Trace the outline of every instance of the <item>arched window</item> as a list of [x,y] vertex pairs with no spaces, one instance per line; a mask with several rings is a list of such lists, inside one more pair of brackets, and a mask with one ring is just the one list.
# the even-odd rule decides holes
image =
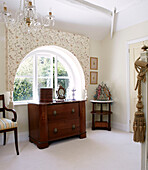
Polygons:
[[20,65],[16,74],[14,85],[13,100],[16,101],[33,100],[38,99],[39,95],[39,91],[41,87],[48,87],[53,88],[53,93],[55,99],[56,91],[59,85],[61,85],[65,88],[67,93],[67,98],[68,96],[68,89],[72,86],[73,82],[73,77],[68,66],[59,56],[53,54],[45,53],[35,53],[37,54],[27,56],[22,62]]
[[15,78],[14,85],[13,100],[15,101],[19,101],[38,100],[39,98],[39,91],[41,87],[48,87],[53,88],[53,97],[56,98],[56,92],[58,88],[59,85],[62,85],[66,90],[66,96],[68,99],[72,99],[72,90],[76,88],[76,93],[75,98],[78,99],[82,99],[85,94],[85,83],[84,74],[82,69],[76,57],[66,50],[60,47],[54,46],[49,46],[47,47],[39,47],[38,49],[34,50],[27,55],[23,60],[20,65],[17,71]]

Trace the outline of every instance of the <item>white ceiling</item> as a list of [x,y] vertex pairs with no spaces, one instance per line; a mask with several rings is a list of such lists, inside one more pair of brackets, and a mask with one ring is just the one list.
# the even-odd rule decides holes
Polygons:
[[[110,16],[105,13],[95,9],[91,7],[88,7],[79,3],[76,3],[75,0],[36,0],[37,13],[38,13],[43,16],[47,15],[50,10],[52,10],[53,14],[54,14],[56,19],[55,28],[60,30],[83,34],[89,37],[97,40],[101,40],[105,38],[110,32],[111,22],[111,16]],[[107,9],[111,11],[113,11],[114,7],[116,7],[117,13],[115,19],[115,30],[120,30],[132,25],[148,20],[148,0],[84,0],[95,5],[97,5]],[[19,10],[19,6],[20,0],[5,0],[5,1],[7,4],[8,10],[13,11],[17,11]],[[2,7],[3,0],[0,0],[0,7]]]

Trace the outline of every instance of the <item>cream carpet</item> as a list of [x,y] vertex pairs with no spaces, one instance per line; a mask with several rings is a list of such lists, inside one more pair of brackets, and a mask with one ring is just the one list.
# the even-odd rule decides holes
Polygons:
[[87,129],[87,139],[80,139],[77,137],[64,140],[52,143],[47,149],[40,150],[33,144],[28,142],[23,142],[19,143],[20,154],[21,155],[17,156],[15,151],[14,144],[8,144],[5,146],[0,146],[0,170],[61,170],[140,170],[140,154],[141,156],[140,149],[141,147],[139,143],[134,143],[132,140],[133,134],[124,132],[118,130],[112,129],[112,131],[97,130],[93,131],[91,129]]

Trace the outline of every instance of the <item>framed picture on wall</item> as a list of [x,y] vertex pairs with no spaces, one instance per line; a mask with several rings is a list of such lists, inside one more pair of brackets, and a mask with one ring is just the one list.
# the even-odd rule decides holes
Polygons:
[[98,84],[98,72],[90,72],[90,84]]
[[98,58],[96,57],[90,57],[90,69],[93,70],[98,70]]

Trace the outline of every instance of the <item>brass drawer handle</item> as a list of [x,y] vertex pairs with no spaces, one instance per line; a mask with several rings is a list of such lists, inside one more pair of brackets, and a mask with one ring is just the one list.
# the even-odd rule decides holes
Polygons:
[[54,133],[57,133],[58,131],[58,129],[56,128],[54,128]]
[[73,124],[72,127],[73,131],[76,127],[75,124]]
[[74,107],[72,110],[72,113],[76,112],[75,111]]
[[55,111],[53,111],[53,115],[56,116],[57,114],[57,112]]

